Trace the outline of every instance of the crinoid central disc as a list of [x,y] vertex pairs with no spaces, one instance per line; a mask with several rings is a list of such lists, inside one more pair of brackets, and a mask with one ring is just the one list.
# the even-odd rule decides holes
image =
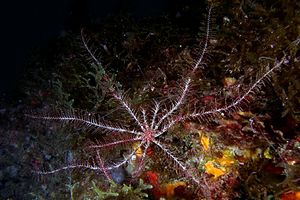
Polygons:
[[144,133],[144,141],[149,142],[153,141],[154,140],[155,132],[154,130],[150,129],[149,130],[145,130]]

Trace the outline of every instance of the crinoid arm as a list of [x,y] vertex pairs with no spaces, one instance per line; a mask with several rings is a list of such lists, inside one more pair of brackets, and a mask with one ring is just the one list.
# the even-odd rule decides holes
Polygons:
[[97,57],[99,57],[95,54],[97,54],[97,50],[93,50],[89,45],[89,40],[86,39],[84,35],[84,31],[82,28],[81,33],[81,39],[83,47],[87,53],[89,55],[87,56],[91,62],[98,66],[102,68],[102,65],[100,61]]
[[184,163],[177,158],[163,143],[157,140],[152,141],[162,150],[164,154],[168,157],[174,162],[175,166],[177,166],[181,172],[183,172],[187,178],[192,180],[192,181],[198,185],[199,185],[200,182],[199,181],[200,179],[196,175],[192,173],[190,168]]
[[[120,160],[116,162],[106,162],[102,157],[100,154],[100,150],[107,147],[108,146],[99,145],[89,146],[89,148],[94,149],[96,149],[95,157],[90,160],[83,163],[77,163],[75,162],[71,164],[60,167],[54,168],[56,169],[49,170],[31,171],[34,173],[40,175],[48,175],[70,170],[87,170],[94,171],[98,173],[103,173],[104,175],[107,179],[111,179],[110,172],[111,171],[119,168],[122,167],[128,163],[136,153],[144,144],[143,142],[140,142],[130,153],[121,160]],[[129,141],[123,141],[127,143],[139,141],[141,139],[132,139]],[[115,146],[119,144],[115,143],[110,143],[112,144],[105,144]]]
[[94,117],[94,115],[90,113],[82,111],[65,111],[59,110],[61,111],[57,111],[46,113],[48,112],[40,113],[28,112],[25,116],[35,119],[54,121],[59,121],[65,123],[71,123],[74,127],[83,128],[83,129],[95,131],[100,130],[106,132],[131,133],[130,134],[138,135],[141,133],[139,132],[134,130],[130,130],[123,127],[119,125],[109,123]]
[[[258,77],[254,83],[250,85],[246,91],[232,102],[228,105],[222,106],[224,107],[216,108],[211,110],[198,112],[196,111],[187,115],[186,115],[179,120],[183,121],[187,119],[197,119],[200,121],[204,121],[208,122],[216,118],[217,118],[221,117],[225,115],[229,115],[234,112],[238,110],[239,110],[243,109],[241,108],[243,104],[248,104],[251,99],[254,99],[255,94],[259,93],[262,88],[265,84],[277,70],[280,70],[283,64],[284,65],[287,61],[285,56],[279,61],[275,62],[272,68],[268,69]],[[174,124],[174,122],[170,122],[173,123],[171,124],[170,125]]]
[[190,74],[186,77],[184,79],[183,85],[180,90],[179,96],[172,105],[170,109],[159,119],[154,128],[155,130],[159,129],[162,124],[163,126],[163,130],[171,126],[169,125],[165,125],[165,121],[168,121],[170,117],[176,113],[184,104],[186,100],[192,84],[193,78],[192,78],[197,70],[203,65],[205,65],[205,58],[208,50],[209,44],[209,40],[211,32],[211,19],[212,7],[208,7],[208,13],[204,38],[204,42],[203,46],[198,54],[199,54],[198,58],[194,60],[191,70]]

